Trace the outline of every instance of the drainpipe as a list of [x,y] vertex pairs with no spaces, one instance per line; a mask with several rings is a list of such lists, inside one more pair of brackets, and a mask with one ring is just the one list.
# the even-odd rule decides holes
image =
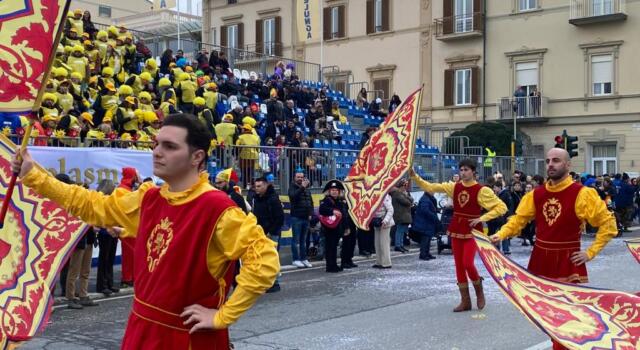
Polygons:
[[486,85],[487,69],[486,71],[487,63],[487,18],[487,4],[488,0],[483,0],[483,31],[484,29],[483,38],[483,61],[482,84],[482,121],[485,122],[486,120]]

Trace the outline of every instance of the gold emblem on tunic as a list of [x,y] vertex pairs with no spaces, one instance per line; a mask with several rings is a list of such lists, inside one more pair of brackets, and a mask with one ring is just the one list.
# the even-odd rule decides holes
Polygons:
[[462,190],[458,195],[458,202],[462,208],[463,207],[469,202],[470,197],[469,193],[465,190]]
[[543,214],[546,222],[548,226],[552,226],[557,220],[560,216],[562,208],[561,203],[555,198],[550,198],[544,203],[543,208]]
[[168,217],[165,217],[160,223],[156,225],[148,238],[146,243],[148,268],[149,272],[153,272],[158,265],[161,259],[165,254],[173,238],[172,222],[169,221]]

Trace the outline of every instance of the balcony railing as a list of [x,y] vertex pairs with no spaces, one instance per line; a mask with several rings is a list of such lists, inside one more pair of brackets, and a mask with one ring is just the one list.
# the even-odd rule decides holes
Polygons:
[[441,40],[458,39],[468,37],[481,36],[483,29],[483,14],[479,12],[440,18],[435,20],[436,30],[435,34],[437,39]]
[[528,96],[526,97],[504,97],[499,99],[497,103],[497,119],[527,118],[544,117],[547,102],[546,99],[540,96]]
[[283,47],[282,43],[278,42],[265,42],[263,43],[256,43],[245,45],[245,51],[258,53],[263,54],[267,56],[281,56]]
[[595,23],[617,21],[626,20],[627,16],[625,12],[626,4],[626,0],[570,0],[570,16],[569,23],[576,25],[583,25]]

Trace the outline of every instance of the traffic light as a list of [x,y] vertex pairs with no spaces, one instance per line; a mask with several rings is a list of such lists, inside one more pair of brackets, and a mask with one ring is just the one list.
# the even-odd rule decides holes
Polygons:
[[563,148],[564,150],[564,140],[563,136],[556,136],[554,140],[555,140],[555,144],[556,143],[554,147],[557,148]]
[[569,136],[566,131],[564,129],[563,133],[565,150],[569,153],[570,158],[577,157],[578,155],[578,146],[577,141],[578,143],[578,137],[576,136]]

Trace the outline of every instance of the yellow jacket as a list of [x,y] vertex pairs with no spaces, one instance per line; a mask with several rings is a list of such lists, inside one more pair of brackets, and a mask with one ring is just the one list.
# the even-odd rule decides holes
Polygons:
[[[260,138],[251,132],[250,134],[241,134],[238,138],[236,144],[242,146],[260,146]],[[259,155],[259,151],[258,148],[250,147],[242,147],[240,150],[240,159],[258,159]]]
[[215,125],[215,130],[217,137],[218,143],[224,143],[225,146],[233,145],[233,138],[236,132],[237,128],[235,124],[228,122],[223,122]]
[[[595,239],[591,245],[586,251],[589,260],[593,259],[617,233],[617,229],[615,217],[608,211],[605,203],[600,198],[595,190],[584,186],[577,195],[574,211],[580,220],[588,222],[591,226],[598,227]],[[535,219],[535,208],[533,191],[523,195],[515,214],[510,217],[508,221],[496,234],[502,239],[518,236],[522,229],[531,221]],[[547,190],[553,192],[559,192],[571,185],[572,181],[571,176],[554,186],[549,183],[545,185]]]
[[[278,254],[274,244],[257,224],[256,217],[252,214],[245,215],[239,208],[235,207],[228,210],[220,217],[211,240],[208,244],[207,265],[212,275],[221,278],[229,261],[241,259],[242,263],[239,274],[236,278],[237,286],[229,298],[214,316],[213,325],[217,328],[225,328],[237,321],[273,283],[280,268]],[[140,208],[145,192],[154,187],[152,183],[143,183],[138,190],[129,193],[106,195],[77,186],[64,184],[40,168],[35,167],[22,179],[24,184],[44,196],[53,200],[75,216],[79,217],[89,224],[102,227],[122,226],[131,238],[136,236],[140,222]],[[180,192],[171,192],[166,184],[162,186],[160,192],[161,196],[174,205],[184,204],[196,198],[207,191],[214,190],[208,181],[208,174],[202,173],[199,181],[186,191]]]

